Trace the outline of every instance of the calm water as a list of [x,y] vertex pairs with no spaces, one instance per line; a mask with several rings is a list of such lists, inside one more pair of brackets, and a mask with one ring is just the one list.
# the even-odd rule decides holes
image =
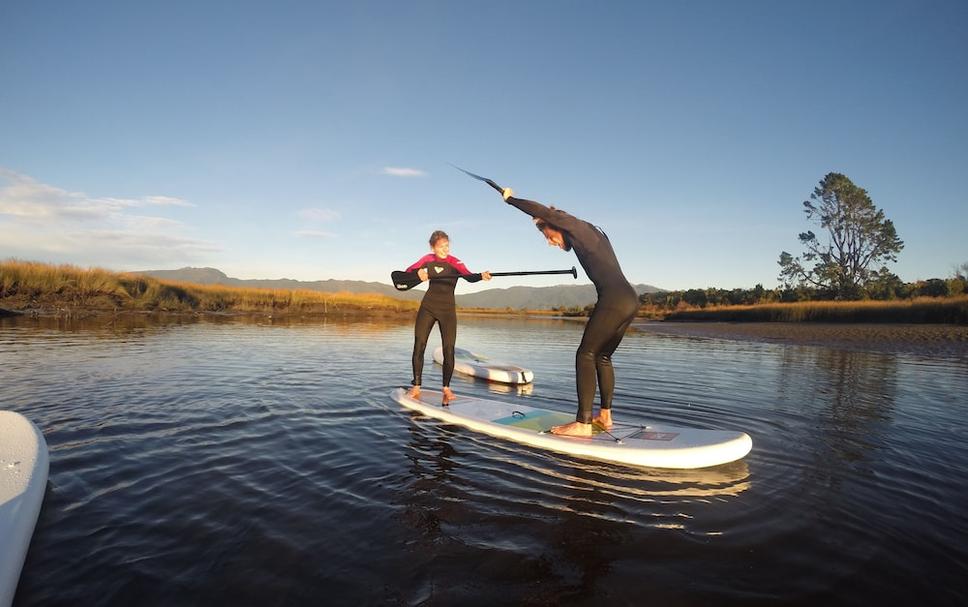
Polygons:
[[[752,453],[741,462],[699,471],[662,471],[594,463],[507,443],[406,412],[388,398],[389,391],[408,382],[412,327],[405,322],[138,321],[67,324],[48,320],[0,319],[0,407],[22,412],[42,428],[52,455],[47,493],[14,604],[19,605],[504,605],[633,605],[914,604],[959,605],[968,600],[968,357],[937,358],[630,332],[616,356],[618,420],[743,429],[755,440]],[[455,375],[455,391],[573,410],[573,355],[582,327],[572,322],[463,319],[457,345],[534,368],[537,380],[531,392],[505,392]],[[440,371],[427,352],[426,386],[439,386]]]

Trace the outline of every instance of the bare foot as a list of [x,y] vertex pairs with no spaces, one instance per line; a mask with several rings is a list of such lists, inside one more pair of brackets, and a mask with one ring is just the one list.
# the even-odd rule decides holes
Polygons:
[[408,397],[414,399],[419,400],[420,394],[420,386],[413,386],[408,390],[407,395]]
[[613,423],[611,413],[611,409],[601,409],[599,415],[593,419],[593,423],[605,429],[605,430],[609,430],[613,427]]
[[444,387],[442,390],[442,405],[446,406],[450,404],[456,397],[452,390],[448,387]]
[[570,422],[572,423],[552,427],[550,431],[552,434],[565,436],[586,437],[591,437],[593,434],[593,425],[577,422]]

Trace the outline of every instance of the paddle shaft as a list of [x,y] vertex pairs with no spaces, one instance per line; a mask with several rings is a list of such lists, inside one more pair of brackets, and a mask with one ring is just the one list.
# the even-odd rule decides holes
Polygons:
[[[552,275],[569,274],[576,278],[577,278],[577,271],[574,265],[571,269],[565,270],[524,271],[508,272],[491,272],[491,277],[510,276],[541,275]],[[427,280],[441,280],[454,277],[435,277],[431,276]]]
[[[408,290],[420,284],[421,282],[414,272],[409,272],[395,271],[391,273],[391,279],[394,285],[397,290]],[[517,272],[499,272],[491,273],[491,276],[513,276],[536,275],[561,274],[570,274],[577,279],[577,271],[574,266],[568,270],[523,271]],[[437,280],[452,279],[456,277],[451,276],[449,277],[428,277],[428,280]]]
[[513,276],[536,275],[565,274],[571,274],[575,278],[577,278],[577,271],[575,267],[570,268],[572,269],[564,270],[527,271],[509,272],[492,272],[490,273],[492,277],[497,276]]

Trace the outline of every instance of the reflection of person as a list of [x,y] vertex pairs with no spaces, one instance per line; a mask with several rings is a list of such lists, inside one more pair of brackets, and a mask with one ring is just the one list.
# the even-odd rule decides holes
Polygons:
[[414,398],[419,398],[426,344],[434,324],[438,323],[443,349],[443,361],[442,404],[448,405],[455,397],[449,386],[453,373],[455,361],[455,347],[457,331],[455,289],[458,279],[462,277],[470,282],[491,279],[490,272],[472,274],[460,260],[450,255],[449,237],[445,232],[438,230],[432,233],[429,241],[432,252],[422,257],[407,268],[406,272],[415,272],[422,282],[433,278],[417,312],[414,331],[415,338],[412,358],[413,374],[412,387],[407,394]]
[[[608,237],[600,228],[560,210],[533,201],[516,198],[510,188],[505,188],[502,193],[505,201],[531,216],[549,244],[565,251],[574,250],[582,267],[595,286],[598,298],[594,311],[588,321],[576,357],[576,375],[578,410],[575,422],[551,428],[553,433],[574,436],[591,436],[594,423],[606,429],[612,428],[611,408],[615,381],[611,358],[640,306],[638,296],[623,274]],[[601,399],[601,411],[593,420],[592,409],[596,388],[596,376]]]

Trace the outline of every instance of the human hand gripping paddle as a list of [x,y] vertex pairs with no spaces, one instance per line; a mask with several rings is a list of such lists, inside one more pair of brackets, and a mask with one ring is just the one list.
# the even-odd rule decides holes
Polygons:
[[[416,271],[409,272],[401,271],[393,271],[391,274],[391,279],[395,288],[400,291],[406,291],[422,283]],[[574,265],[571,269],[561,270],[526,271],[504,272],[490,272],[491,277],[502,276],[548,275],[551,274],[570,274],[577,280],[577,271]],[[427,280],[438,280],[432,277]],[[451,279],[454,277],[445,277]]]

